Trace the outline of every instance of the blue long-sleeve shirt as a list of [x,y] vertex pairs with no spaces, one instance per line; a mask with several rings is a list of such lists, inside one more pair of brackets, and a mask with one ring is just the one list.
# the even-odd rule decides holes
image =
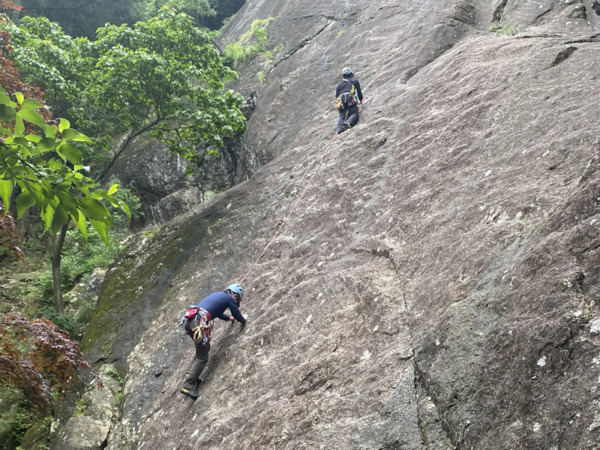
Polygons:
[[231,295],[223,291],[218,292],[214,292],[203,299],[197,306],[204,309],[209,312],[212,318],[219,318],[226,321],[230,321],[230,317],[224,312],[228,307],[234,319],[243,324],[247,321],[240,312],[235,300]]

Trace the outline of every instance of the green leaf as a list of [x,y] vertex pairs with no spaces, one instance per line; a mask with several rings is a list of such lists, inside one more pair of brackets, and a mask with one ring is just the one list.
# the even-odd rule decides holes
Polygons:
[[63,133],[63,131],[70,128],[70,123],[67,119],[61,118],[60,117],[59,122],[58,129],[60,133]]
[[41,136],[34,134],[29,134],[25,136],[25,138],[26,140],[37,144],[37,143],[41,142],[42,138]]
[[41,127],[43,128],[45,137],[50,138],[55,138],[56,136],[57,130],[56,126],[52,125],[45,125]]
[[85,216],[82,214],[78,214],[78,216],[77,220],[74,219],[80,232],[86,241],[87,241],[88,235],[87,226],[87,222]]
[[17,116],[30,122],[36,125],[41,126],[45,124],[45,122],[40,113],[32,109],[22,109],[17,112]]
[[11,102],[11,101],[8,95],[4,92],[0,92],[0,105],[10,106]]
[[23,135],[25,128],[23,120],[21,118],[17,117],[15,121],[15,128],[14,126],[15,133],[16,135],[21,136]]
[[33,195],[28,191],[23,191],[18,195],[16,199],[17,211],[17,217],[21,217],[21,215],[31,207],[35,205],[36,201]]
[[128,206],[125,202],[121,201],[119,201],[119,206],[122,211],[124,211],[128,219],[128,223],[131,219],[131,212]]
[[52,206],[48,204],[43,208],[42,209],[40,214],[45,225],[44,227],[44,231],[47,231],[50,227],[52,223],[54,214],[54,208],[52,208]]
[[63,139],[74,141],[85,142],[90,143],[92,142],[90,138],[85,135],[80,133],[78,131],[69,128],[64,130],[61,134]]
[[75,145],[65,142],[57,148],[57,153],[64,159],[75,165],[81,165],[83,157],[81,152]]
[[41,139],[39,143],[38,142],[38,147],[44,151],[48,151],[52,150],[56,147],[57,143],[55,139],[46,137],[42,139]]
[[9,122],[13,120],[16,116],[16,111],[12,108],[6,105],[2,104],[0,104],[0,121],[3,122]]
[[5,211],[8,211],[10,207],[10,200],[13,188],[13,182],[8,180],[4,180],[0,179],[0,197],[5,207]]
[[36,109],[43,108],[43,105],[41,104],[36,100],[31,98],[26,98],[23,102],[21,106],[23,108],[32,109]]
[[54,233],[58,233],[64,225],[68,223],[69,217],[66,211],[63,207],[59,205],[56,209],[54,215],[51,226],[51,231]]
[[112,222],[110,225],[105,222],[101,221],[98,221],[90,219],[90,222],[94,228],[102,238],[105,244],[108,245],[109,242],[108,237],[108,229],[113,227],[112,226]]
[[111,222],[110,215],[109,211],[97,200],[92,198],[83,198],[79,200],[79,208],[85,215],[90,220]]
[[113,195],[116,191],[117,193],[118,188],[118,184],[113,184],[109,189],[107,193],[109,195]]
[[20,92],[15,92],[15,94],[14,94],[20,106],[23,103],[24,99],[24,95]]
[[[26,138],[22,137],[15,137],[13,141],[16,144],[18,144],[26,148],[26,149],[29,148],[29,142]],[[26,151],[25,149],[21,149],[18,151],[23,152],[21,151]]]
[[77,205],[76,200],[73,195],[67,192],[57,192],[57,196],[60,200],[62,207],[64,207],[68,214],[74,217],[74,221],[78,221],[80,214]]

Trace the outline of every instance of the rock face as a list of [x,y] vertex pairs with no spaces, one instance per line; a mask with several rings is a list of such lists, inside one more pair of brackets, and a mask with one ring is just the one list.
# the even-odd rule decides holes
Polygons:
[[[226,143],[226,147],[217,157],[207,156],[203,165],[199,167],[168,151],[165,145],[146,136],[142,136],[131,144],[127,148],[104,178],[107,183],[117,181],[138,196],[142,205],[140,216],[132,220],[132,225],[138,229],[161,224],[205,201],[207,194],[214,195],[214,191],[222,191],[232,186],[236,180],[244,180],[244,174],[237,174],[240,143],[238,139],[229,139]],[[193,170],[193,174],[188,174],[188,170]]]
[[120,389],[120,378],[114,367],[106,363],[99,371],[99,376],[102,382],[102,387],[90,386],[79,402],[75,413],[60,430],[54,441],[55,448],[78,450],[99,450],[105,447],[107,438],[116,409],[117,403],[116,399]]
[[[256,107],[243,143],[245,164],[254,177],[166,224],[155,236],[143,236],[108,274],[95,318],[82,344],[93,363],[112,362],[125,377],[122,417],[107,441],[107,448],[180,449],[596,449],[600,438],[600,257],[600,162],[598,137],[600,53],[597,15],[580,1],[450,1],[296,2],[252,0],[230,22],[226,31],[231,38],[242,34],[256,18],[276,17],[269,25],[270,45],[286,44],[260,86],[255,85],[256,60],[242,72],[241,88],[256,90]],[[242,305],[248,326],[218,323],[199,401],[193,402],[178,392],[194,351],[190,339],[180,341],[176,325],[186,306],[234,281],[242,281],[247,293]],[[336,118],[332,92],[342,67],[352,66],[368,100],[357,127],[334,138]],[[515,36],[487,31],[491,28],[519,31]]]

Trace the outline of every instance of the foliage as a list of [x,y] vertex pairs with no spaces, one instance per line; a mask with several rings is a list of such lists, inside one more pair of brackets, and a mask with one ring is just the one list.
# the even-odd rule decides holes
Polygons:
[[23,261],[25,255],[20,245],[20,238],[17,234],[13,215],[9,212],[5,212],[3,203],[0,200],[0,246],[1,246],[9,250],[11,254]]
[[[126,24],[131,25],[140,20],[145,20],[156,15],[162,6],[167,6],[188,14],[194,18],[197,25],[207,27],[213,30],[220,29],[225,19],[236,13],[244,4],[246,0],[105,0],[101,1],[61,0],[19,0],[20,5],[15,5],[7,0],[0,0],[0,10],[14,10],[22,16],[45,17],[52,21],[59,23],[66,33],[72,36],[84,36],[90,38],[94,38],[96,30],[108,23],[115,25]],[[7,5],[4,9],[1,5]]]
[[517,30],[512,26],[510,25],[503,25],[499,23],[493,25],[488,28],[488,31],[506,35],[508,36],[512,36],[516,34],[517,34]]
[[[64,292],[71,289],[79,282],[85,282],[94,269],[98,267],[105,267],[110,266],[121,249],[116,239],[111,234],[108,244],[104,244],[100,236],[96,233],[90,233],[85,241],[82,235],[74,230],[69,230],[66,235],[64,249],[62,254],[61,271],[61,286]],[[48,273],[41,275],[37,282],[42,289],[42,295],[46,300],[50,300],[53,294],[52,275],[49,270]],[[63,329],[70,329],[70,326],[66,327],[60,327]],[[45,313],[45,316],[53,320],[53,317],[48,317]]]
[[[55,305],[57,313],[63,313],[60,267],[62,249],[67,228],[72,219],[83,236],[87,240],[89,222],[107,244],[108,231],[114,227],[110,213],[101,201],[105,201],[129,213],[128,206],[113,196],[118,187],[114,184],[107,192],[96,188],[94,181],[82,173],[84,169],[82,152],[76,144],[80,142],[91,143],[90,138],[70,128],[69,120],[60,119],[58,125],[47,124],[38,110],[43,106],[34,99],[25,99],[22,93],[15,93],[16,104],[4,91],[0,91],[0,121],[7,125],[0,128],[0,197],[8,211],[13,193],[18,193],[15,202],[18,217],[35,205],[44,223],[44,231],[51,234],[53,280]],[[26,123],[36,127],[43,135],[29,133]]]
[[[44,18],[24,18],[19,28],[7,22],[1,28],[12,33],[15,44],[15,59],[26,80],[42,87],[47,93],[47,99],[65,117],[88,135],[95,136],[97,142],[108,148],[115,136],[125,136],[114,152],[116,158],[132,139],[145,132],[166,143],[170,150],[194,162],[202,162],[202,147],[213,153],[224,144],[222,139],[245,129],[245,119],[238,107],[242,100],[241,96],[224,88],[224,82],[236,79],[237,74],[223,65],[217,51],[211,46],[212,35],[194,26],[193,19],[189,16],[163,7],[156,17],[144,22],[138,22],[133,27],[108,25],[98,30],[96,42],[91,42],[84,38],[76,39],[66,36],[60,27]],[[101,178],[110,165],[97,178]]]
[[114,379],[115,380],[119,383],[119,386],[123,386],[124,382],[119,372],[118,372],[116,368],[112,367],[107,371],[107,375]]
[[21,14],[25,16],[38,17],[43,16],[54,22],[60,23],[70,36],[85,36],[89,38],[94,38],[96,29],[107,23],[119,24],[124,23],[130,24],[141,18],[144,13],[146,0],[105,0],[101,1],[61,0],[20,0],[22,7]]
[[22,5],[15,5],[13,1],[7,0],[0,0],[0,11],[19,11],[19,13],[22,9]]
[[156,15],[162,7],[166,6],[173,9],[187,14],[196,18],[207,16],[215,16],[216,12],[210,3],[215,3],[208,0],[148,0],[146,3],[146,12],[149,17]]
[[517,34],[517,30],[512,26],[506,24],[505,18],[507,11],[505,2],[496,9],[493,16],[494,20],[498,22],[493,24],[488,28],[488,31],[506,35],[511,36]]
[[64,33],[61,27],[44,17],[35,18],[31,17],[23,17],[18,27],[11,22],[5,20],[2,24],[2,29],[9,33],[14,44],[14,59],[18,66],[21,77],[29,84],[41,87],[44,91],[46,102],[52,105],[55,116],[62,117],[73,120],[69,113],[69,109],[86,84],[86,74],[92,71],[95,63],[93,52],[93,48],[87,39],[74,39]]
[[[7,17],[0,14],[0,66],[2,69],[0,72],[0,84],[9,94],[13,94],[17,92],[22,92],[25,98],[32,98],[36,100],[44,106],[43,97],[44,94],[39,87],[34,87],[22,81],[14,60],[14,49],[11,42],[11,34],[3,29],[12,25]],[[50,115],[48,109],[41,112],[46,120],[50,119]]]
[[180,12],[184,12],[194,18],[196,24],[212,30],[217,30],[222,26],[225,20],[237,12],[244,4],[246,0],[150,0],[146,2],[145,12],[148,18],[157,14],[161,7],[166,6],[170,7]]
[[[60,120],[58,126],[46,124],[41,115],[35,110],[42,106],[34,99],[25,99],[21,93],[16,93],[17,103],[13,102],[4,91],[0,91],[0,121],[8,123],[8,128],[0,128],[0,197],[8,209],[14,189],[17,185],[20,191],[16,198],[17,215],[20,216],[32,206],[36,206],[45,225],[45,231],[56,233],[72,219],[77,225],[83,236],[87,237],[87,220],[108,243],[108,230],[113,227],[109,211],[100,201],[104,200],[127,211],[127,206],[113,197],[118,187],[113,185],[108,192],[95,188],[93,180],[83,174],[82,153],[75,143],[82,142],[92,142],[88,137],[70,128],[70,123],[66,120]],[[33,124],[43,131],[43,136],[26,133],[25,122]]]
[[271,17],[263,20],[258,19],[253,21],[249,30],[240,37],[239,41],[228,44],[225,50],[225,61],[234,67],[259,54],[268,52],[267,45],[268,35],[267,26],[275,17]]
[[76,108],[79,118],[86,128],[96,135],[129,133],[123,147],[134,137],[144,132],[166,143],[170,150],[193,162],[200,162],[202,158],[197,149],[203,147],[221,148],[223,136],[230,137],[245,128],[245,119],[238,107],[242,100],[240,95],[224,88],[224,82],[236,79],[237,74],[223,65],[217,52],[210,43],[211,35],[193,25],[191,17],[163,7],[158,16],[145,22],[138,22],[133,28],[109,25],[99,30],[95,47],[100,57]]
[[122,230],[126,230],[132,221],[144,217],[141,200],[131,189],[124,187],[119,179],[112,175],[108,184],[109,185],[118,185],[119,187],[118,191],[113,196],[127,205],[130,212],[130,216],[128,216],[120,209],[109,206],[109,210],[112,214],[115,227],[118,233]]
[[46,319],[34,319],[30,321],[11,314],[5,314],[0,329],[0,385],[8,387],[15,387],[22,391],[27,399],[43,411],[47,411],[53,402],[52,391],[56,393],[59,399],[62,398],[64,388],[75,383],[77,379],[78,369],[90,369],[90,365],[85,360],[78,348],[78,343],[69,339],[65,333],[58,330],[54,324]]
[[14,408],[2,415],[0,422],[5,426],[11,430],[12,438],[12,442],[7,446],[2,446],[1,449],[7,449],[12,447],[16,443],[21,442],[24,435],[34,422],[34,418],[31,409],[27,407],[26,401],[23,405],[19,404]]

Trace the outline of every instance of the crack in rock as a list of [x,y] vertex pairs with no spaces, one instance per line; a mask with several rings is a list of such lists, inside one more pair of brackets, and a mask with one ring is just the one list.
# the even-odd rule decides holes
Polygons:
[[554,67],[563,62],[571,56],[577,49],[577,47],[571,46],[569,46],[569,47],[560,51],[557,55],[555,59],[551,64],[550,67]]

